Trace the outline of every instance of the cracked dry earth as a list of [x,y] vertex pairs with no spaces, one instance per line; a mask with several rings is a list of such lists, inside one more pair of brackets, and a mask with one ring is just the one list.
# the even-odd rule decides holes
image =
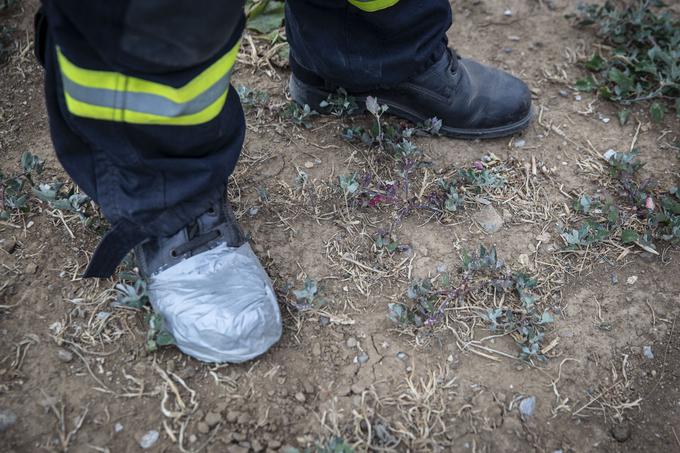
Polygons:
[[[570,194],[597,187],[598,177],[583,161],[609,149],[627,150],[635,139],[648,173],[667,183],[678,182],[678,157],[662,145],[679,140],[678,120],[669,117],[664,124],[652,125],[641,108],[627,127],[601,118],[616,118],[616,107],[585,94],[578,101],[570,86],[582,72],[573,62],[593,44],[593,37],[572,27],[564,16],[575,8],[571,1],[481,0],[452,2],[456,19],[448,37],[460,53],[513,72],[531,85],[538,117],[527,131],[516,138],[475,143],[420,136],[416,141],[432,164],[430,177],[443,169],[464,167],[490,153],[519,167],[516,197],[491,202],[501,227],[490,235],[475,221],[488,204],[472,201],[448,223],[420,215],[406,216],[395,233],[405,248],[387,256],[376,251],[371,237],[392,218],[389,209],[349,209],[338,188],[337,177],[361,170],[369,161],[366,149],[340,138],[344,125],[368,125],[368,118],[314,118],[309,129],[296,126],[270,108],[247,109],[248,131],[241,164],[229,189],[241,222],[280,292],[285,329],[281,342],[259,360],[239,365],[209,366],[190,359],[171,346],[149,354],[144,347],[147,329],[142,312],[115,307],[114,281],[85,281],[78,278],[97,242],[98,234],[43,202],[31,198],[31,211],[0,224],[0,450],[13,452],[60,451],[155,451],[257,452],[312,448],[338,437],[357,451],[551,452],[680,451],[680,344],[676,319],[680,308],[679,255],[677,247],[664,246],[660,257],[631,246],[599,255],[586,251],[566,260],[558,259],[563,246],[555,225],[571,206]],[[387,303],[403,301],[408,281],[459,268],[462,250],[475,250],[479,244],[493,245],[509,266],[536,276],[547,289],[541,303],[556,313],[546,336],[547,362],[519,360],[516,343],[508,336],[492,335],[479,320],[466,323],[464,339],[458,323],[419,333],[398,328],[387,318]],[[0,162],[3,172],[18,171],[20,155],[27,150],[45,160],[41,181],[68,180],[52,153],[42,95],[42,70],[31,58],[30,28],[36,1],[23,1],[0,18],[15,26],[16,49],[0,69]],[[234,75],[235,83],[266,92],[273,105],[285,105],[286,69],[248,65],[245,57]],[[302,288],[306,279],[316,279],[324,305],[302,312],[293,309],[287,287]]]

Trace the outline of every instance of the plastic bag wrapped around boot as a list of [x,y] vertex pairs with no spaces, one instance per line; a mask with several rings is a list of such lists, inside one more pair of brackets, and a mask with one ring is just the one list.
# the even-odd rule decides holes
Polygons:
[[224,244],[189,258],[151,277],[148,288],[150,300],[154,310],[162,315],[180,350],[189,355],[206,362],[243,362],[261,355],[279,340],[282,332],[281,315],[270,280],[248,243],[236,248],[229,247]]

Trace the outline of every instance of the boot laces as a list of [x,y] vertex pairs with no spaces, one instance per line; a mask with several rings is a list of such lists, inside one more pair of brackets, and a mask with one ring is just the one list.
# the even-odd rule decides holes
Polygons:
[[449,57],[449,70],[452,74],[456,73],[459,64],[458,61],[460,57],[456,50],[451,48],[447,48],[447,52]]
[[215,229],[205,233],[200,233],[198,222],[194,221],[187,226],[187,233],[188,241],[171,250],[171,256],[176,257],[181,256],[187,253],[195,251],[197,249],[222,236],[221,230]]

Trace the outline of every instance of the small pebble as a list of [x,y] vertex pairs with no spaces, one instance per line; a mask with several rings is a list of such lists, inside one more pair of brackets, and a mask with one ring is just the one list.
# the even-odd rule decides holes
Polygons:
[[295,395],[295,398],[298,402],[303,403],[307,400],[306,399],[305,395],[301,392],[297,392]]
[[619,442],[624,442],[630,438],[631,434],[631,429],[629,424],[625,423],[623,424],[619,424],[612,427],[611,433],[615,440]]
[[363,352],[357,356],[357,360],[359,364],[364,364],[368,362],[369,358],[368,354],[364,352]]
[[37,265],[34,263],[30,263],[26,266],[25,271],[25,273],[30,274],[35,274],[37,270]]
[[348,348],[353,348],[357,346],[357,341],[355,338],[351,337],[347,339],[346,344]]
[[59,349],[57,352],[57,356],[60,361],[64,363],[68,363],[72,361],[73,359],[73,354],[72,352],[65,349]]
[[338,388],[337,393],[340,396],[349,396],[351,393],[351,388],[347,386],[343,386]]
[[504,11],[504,15],[507,17],[511,17],[513,14],[511,9],[507,9]]
[[534,414],[536,399],[533,395],[529,397],[525,398],[520,402],[519,406],[519,410],[523,417],[529,417]]
[[491,205],[487,205],[480,209],[477,213],[473,214],[473,218],[481,227],[486,233],[491,234],[498,232],[503,227],[504,220],[495,208]]
[[228,412],[226,418],[229,423],[233,423],[236,422],[239,416],[239,412],[231,410],[229,411]]
[[527,267],[528,267],[530,263],[530,259],[528,255],[526,254],[520,254],[518,257],[518,261],[522,266]]
[[142,449],[149,449],[158,441],[159,437],[159,432],[155,430],[150,430],[143,435],[139,440],[139,444]]
[[626,283],[629,285],[633,285],[637,282],[638,278],[637,276],[631,276],[627,278]]
[[614,285],[618,284],[618,277],[616,273],[612,273],[611,278],[613,286]]
[[197,436],[195,434],[191,434],[189,437],[189,443],[195,443],[197,440]]
[[567,97],[568,95],[567,91],[563,90],[559,90],[559,95],[562,97]]
[[517,42],[520,41],[520,37],[515,35],[512,35],[507,38],[511,41]]
[[0,433],[7,430],[16,424],[17,418],[16,414],[12,411],[8,409],[0,409]]
[[312,347],[312,353],[315,357],[319,357],[321,354],[321,347],[319,343],[314,343]]
[[408,356],[406,353],[402,352],[398,352],[396,355],[397,359],[404,361],[405,360],[409,357]]
[[330,323],[330,319],[329,317],[324,315],[320,315],[319,318],[319,324],[323,327],[328,326]]
[[217,425],[222,419],[220,415],[220,414],[215,413],[213,412],[209,412],[205,417],[205,421],[210,428],[211,428]]
[[576,95],[575,98],[576,101],[580,101],[582,100],[582,96],[580,95]]
[[267,447],[271,449],[275,450],[281,447],[281,442],[277,440],[273,439],[267,442]]
[[507,54],[509,54],[513,52],[513,49],[509,47],[506,47],[502,49],[503,52]]
[[644,357],[648,359],[653,359],[654,357],[651,346],[647,345],[645,346],[643,346],[643,351],[642,349],[643,355]]
[[618,154],[614,149],[609,149],[603,153],[603,156],[606,161],[610,161],[610,159]]
[[12,239],[6,239],[8,240],[4,240],[0,241],[0,246],[3,250],[9,254],[13,254],[16,248],[17,244],[16,240]]
[[200,433],[205,434],[206,434],[210,432],[210,428],[207,423],[206,423],[202,421],[197,424],[197,429]]
[[232,439],[236,441],[237,442],[241,442],[246,440],[246,435],[243,433],[239,432],[236,432],[232,433]]
[[120,422],[117,422],[114,426],[114,432],[118,433],[122,431],[123,431],[124,427]]
[[240,414],[238,419],[237,422],[242,425],[245,425],[249,423],[250,421],[250,415],[247,413],[244,413]]
[[360,395],[362,394],[364,389],[363,386],[362,386],[358,384],[355,384],[351,385],[350,389],[353,394]]

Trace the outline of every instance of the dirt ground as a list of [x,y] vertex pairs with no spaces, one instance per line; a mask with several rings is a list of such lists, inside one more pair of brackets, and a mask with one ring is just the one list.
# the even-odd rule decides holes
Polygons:
[[[632,245],[565,254],[557,228],[574,193],[598,189],[597,157],[610,148],[627,151],[634,142],[647,164],[644,171],[666,184],[680,183],[677,153],[667,145],[680,140],[679,121],[668,114],[665,123],[652,125],[640,106],[624,128],[616,120],[616,106],[570,88],[583,72],[574,62],[589,53],[594,37],[573,27],[565,17],[577,3],[565,0],[466,0],[451,2],[456,19],[448,37],[459,53],[505,69],[524,79],[531,86],[538,115],[529,130],[514,138],[476,143],[420,136],[416,141],[432,163],[431,173],[466,166],[490,153],[519,168],[517,192],[506,202],[492,203],[503,218],[503,228],[489,235],[473,220],[485,203],[471,203],[450,222],[417,215],[406,217],[394,233],[406,248],[389,255],[377,251],[371,235],[392,218],[389,209],[349,209],[338,190],[337,177],[358,171],[373,161],[364,148],[341,139],[343,125],[367,125],[367,118],[316,117],[309,129],[295,125],[276,111],[286,104],[287,69],[258,62],[246,40],[233,83],[268,93],[268,106],[247,108],[248,130],[241,163],[230,185],[230,195],[245,230],[279,290],[285,330],[280,343],[258,360],[240,365],[204,365],[168,346],[150,354],[145,348],[146,328],[143,312],[116,307],[115,280],[86,281],[79,278],[99,237],[77,219],[32,198],[30,212],[0,223],[0,423],[9,410],[17,419],[0,433],[0,450],[15,452],[50,451],[137,451],[152,431],[160,435],[147,451],[257,452],[320,448],[331,439],[341,439],[357,451],[552,452],[680,451],[680,280],[680,249],[664,244],[656,256]],[[546,362],[520,360],[515,342],[507,335],[492,335],[480,322],[454,324],[427,332],[397,328],[388,318],[387,303],[403,301],[409,281],[459,267],[461,250],[475,250],[479,244],[493,245],[508,265],[535,275],[542,284],[542,303],[556,315],[546,335]],[[14,50],[0,70],[0,167],[5,172],[18,171],[21,154],[27,150],[45,160],[41,181],[68,180],[52,151],[42,93],[42,69],[33,61],[31,27],[37,2],[25,0],[0,17],[14,28]],[[324,304],[302,312],[294,308],[287,288],[302,288],[306,279],[316,279]]]

